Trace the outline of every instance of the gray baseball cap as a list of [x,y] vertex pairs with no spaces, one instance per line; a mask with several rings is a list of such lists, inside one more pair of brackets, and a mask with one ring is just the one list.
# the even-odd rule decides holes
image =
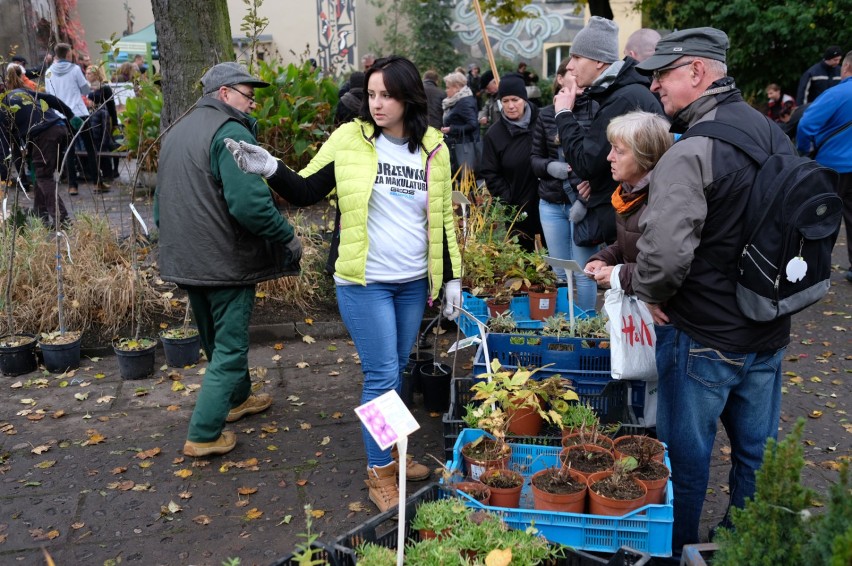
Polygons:
[[257,88],[268,87],[269,83],[262,81],[248,73],[245,67],[235,62],[224,62],[216,65],[209,69],[201,78],[202,90],[203,95],[208,95],[214,92],[223,86],[229,86],[239,84],[243,84]]
[[637,70],[644,74],[650,74],[654,71],[670,65],[683,56],[690,55],[726,62],[726,52],[729,46],[728,36],[722,31],[711,27],[701,27],[681,30],[672,33],[662,38],[657,44],[653,55],[636,66]]

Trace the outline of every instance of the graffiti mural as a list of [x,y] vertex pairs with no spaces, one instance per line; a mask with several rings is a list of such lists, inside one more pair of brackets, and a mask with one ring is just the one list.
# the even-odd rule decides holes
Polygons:
[[[546,8],[537,4],[530,4],[523,10],[530,15],[523,20],[509,25],[499,25],[495,20],[486,18],[486,29],[495,57],[504,57],[511,60],[536,58],[541,56],[546,42],[553,42],[567,27],[576,32],[584,26],[584,19],[582,15],[574,15],[574,3],[565,3],[560,6],[550,6]],[[472,3],[460,2],[455,7],[452,28],[474,57],[484,57],[481,30]],[[572,32],[568,37],[574,37]]]
[[317,0],[317,8],[319,59],[318,63],[320,68],[326,72],[338,75],[347,73],[354,69],[355,17],[355,0]]

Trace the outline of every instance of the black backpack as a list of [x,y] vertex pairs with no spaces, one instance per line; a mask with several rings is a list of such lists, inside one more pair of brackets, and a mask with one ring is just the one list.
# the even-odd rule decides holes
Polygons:
[[[792,154],[778,154],[771,147],[769,153],[748,133],[734,125],[716,120],[697,123],[680,138],[702,136],[717,139],[735,146],[758,164],[759,168],[749,198],[746,223],[751,228],[741,246],[741,252],[735,276],[737,305],[748,319],[760,322],[771,321],[800,311],[821,299],[830,288],[831,254],[839,232],[842,210],[842,200],[837,193],[838,174],[808,158]],[[806,269],[804,275],[796,272],[803,264],[797,258],[804,261]],[[707,258],[713,266],[727,273],[731,271],[723,269]]]

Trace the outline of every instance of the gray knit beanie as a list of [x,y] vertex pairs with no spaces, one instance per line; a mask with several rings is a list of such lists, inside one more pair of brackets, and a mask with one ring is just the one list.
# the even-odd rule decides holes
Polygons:
[[593,15],[587,25],[577,33],[570,48],[570,55],[575,55],[610,64],[619,60],[618,35],[618,25],[611,20]]

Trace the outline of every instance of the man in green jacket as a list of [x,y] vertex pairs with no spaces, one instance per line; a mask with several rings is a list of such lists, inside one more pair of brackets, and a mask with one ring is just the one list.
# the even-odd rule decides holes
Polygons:
[[164,137],[158,167],[158,186],[155,198],[155,219],[160,230],[159,261],[161,277],[186,289],[209,363],[188,430],[184,454],[195,457],[224,454],[232,450],[236,443],[235,433],[223,430],[224,424],[267,409],[273,401],[268,394],[252,395],[248,364],[249,339],[248,329],[257,283],[287,275],[297,275],[302,246],[293,229],[276,208],[270,190],[260,177],[241,172],[223,143],[225,137],[255,143],[256,121],[247,114],[255,106],[254,89],[270,85],[252,76],[237,62],[215,64],[201,79],[203,95],[189,114],[174,125]]

